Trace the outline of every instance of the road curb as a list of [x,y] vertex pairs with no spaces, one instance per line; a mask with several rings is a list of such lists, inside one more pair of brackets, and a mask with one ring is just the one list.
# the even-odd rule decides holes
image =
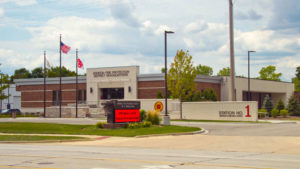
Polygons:
[[159,134],[145,135],[135,136],[135,138],[144,138],[149,137],[164,136],[173,136],[188,135],[203,134],[205,135],[209,132],[208,131],[202,128],[202,129],[197,131],[191,132],[175,133]]

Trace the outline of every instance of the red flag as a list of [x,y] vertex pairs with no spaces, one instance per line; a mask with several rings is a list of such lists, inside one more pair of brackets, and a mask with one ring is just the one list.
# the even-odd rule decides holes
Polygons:
[[81,60],[78,58],[77,60],[77,64],[78,68],[84,69],[84,66]]
[[68,53],[71,48],[63,43],[62,41],[61,44],[61,51],[66,54]]

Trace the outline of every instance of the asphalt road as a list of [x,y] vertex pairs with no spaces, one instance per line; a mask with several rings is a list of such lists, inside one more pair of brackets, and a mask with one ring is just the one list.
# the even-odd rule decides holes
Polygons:
[[33,145],[23,144],[0,144],[0,169],[71,169],[173,169],[193,169],[197,168],[206,169],[288,169],[298,169],[300,166],[300,155],[287,155],[281,154],[259,153],[231,152],[208,151],[194,150],[147,149],[143,148],[105,147],[85,146],[55,145],[49,145],[37,144]]

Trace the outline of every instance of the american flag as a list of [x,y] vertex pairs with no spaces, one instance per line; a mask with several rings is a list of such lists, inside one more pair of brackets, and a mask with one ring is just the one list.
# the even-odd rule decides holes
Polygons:
[[63,43],[62,41],[61,44],[61,51],[66,54],[70,51],[71,48]]

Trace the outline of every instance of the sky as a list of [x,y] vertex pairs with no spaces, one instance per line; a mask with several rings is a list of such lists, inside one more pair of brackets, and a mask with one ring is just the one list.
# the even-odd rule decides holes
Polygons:
[[[71,70],[75,70],[75,52],[77,47],[79,51],[79,57],[83,62],[85,68],[139,65],[141,74],[152,73],[159,73],[164,65],[164,30],[170,30],[176,33],[168,35],[168,65],[172,62],[177,50],[182,49],[189,52],[193,57],[194,67],[200,64],[212,67],[215,76],[221,68],[230,67],[229,38],[229,0],[84,0],[0,0],[0,70],[7,74],[13,74],[15,69],[25,68],[30,70],[43,65],[43,52],[46,51],[49,62],[54,66],[59,66],[59,35],[62,34],[62,41],[72,48],[68,54],[62,54],[62,64]],[[300,0],[233,0],[234,16],[235,62],[236,75],[248,76],[247,59],[247,50],[253,50],[257,53],[251,53],[250,62],[251,77],[258,77],[260,69],[269,65],[273,65],[277,68],[276,72],[282,72],[282,81],[290,81],[295,75],[296,66],[300,66]],[[84,73],[85,69],[79,72]]]

